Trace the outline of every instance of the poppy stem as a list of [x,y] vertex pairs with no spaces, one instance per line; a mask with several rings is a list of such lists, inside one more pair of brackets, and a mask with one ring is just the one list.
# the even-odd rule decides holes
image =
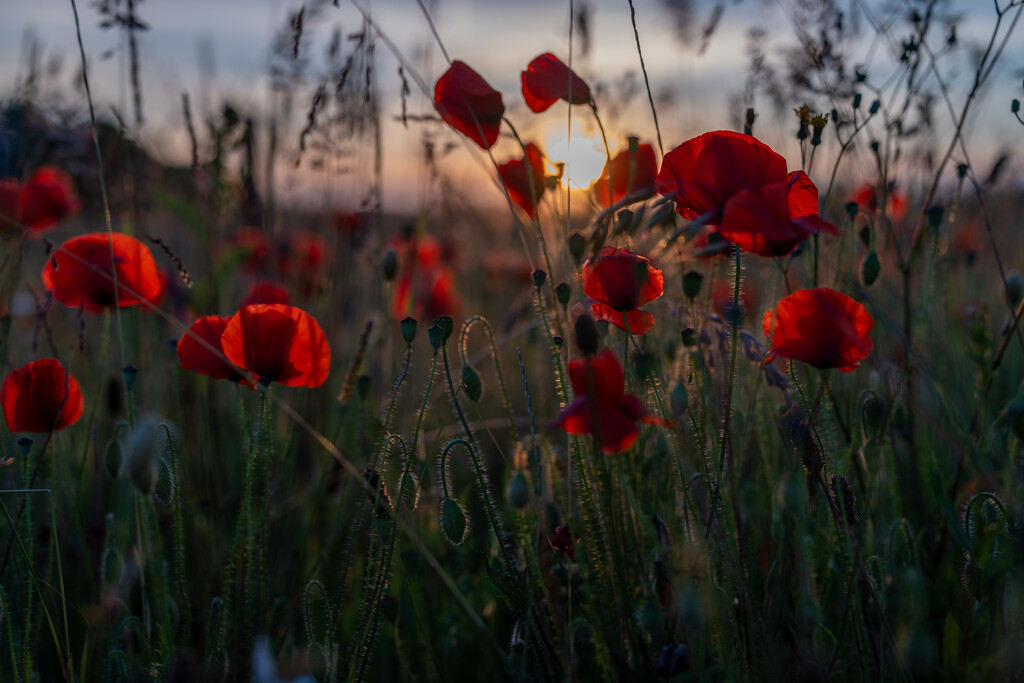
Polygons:
[[649,79],[642,52],[640,39],[637,27],[636,18],[636,12],[633,0],[628,0],[631,12],[631,21],[635,39],[635,42],[647,93],[649,102],[651,109],[660,151],[662,158],[665,154],[665,149],[663,144],[656,110],[650,85]]
[[472,326],[479,323],[484,329],[487,335],[492,358],[495,364],[497,378],[502,394],[503,405],[509,421],[510,434],[514,437],[516,433],[514,417],[500,363],[496,344],[491,326],[485,317],[481,315],[476,315],[467,320],[463,325],[460,335],[460,352],[463,365],[469,365],[468,352],[468,335]]
[[[591,100],[590,107],[601,134],[603,144],[606,155],[606,167],[608,170],[608,205],[611,206],[614,202],[612,158],[610,152],[610,147],[607,138],[604,126],[598,114],[596,103]],[[631,186],[627,183],[627,193]]]

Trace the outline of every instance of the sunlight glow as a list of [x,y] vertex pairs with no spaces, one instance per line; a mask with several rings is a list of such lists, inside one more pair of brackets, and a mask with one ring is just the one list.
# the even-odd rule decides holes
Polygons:
[[558,138],[546,148],[547,157],[553,163],[565,163],[565,172],[561,182],[563,186],[568,185],[574,189],[586,189],[600,177],[606,161],[606,157],[603,147],[599,141],[582,134],[574,134],[568,142],[564,136]]

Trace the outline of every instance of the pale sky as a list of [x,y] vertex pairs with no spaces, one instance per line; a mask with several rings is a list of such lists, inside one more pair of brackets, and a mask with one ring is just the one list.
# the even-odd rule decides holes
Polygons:
[[[145,0],[136,9],[151,30],[138,34],[146,121],[141,137],[155,157],[180,164],[188,155],[180,105],[182,92],[189,91],[196,112],[216,110],[226,98],[258,116],[269,107],[267,68],[272,37],[301,2],[277,0]],[[703,56],[677,39],[672,16],[661,0],[636,0],[639,30],[655,95],[671,92],[672,100],[657,107],[666,148],[707,130],[732,127],[736,116],[728,110],[743,91],[748,61],[744,48],[747,32],[755,25],[767,29],[769,50],[792,41],[793,29],[779,2],[727,0],[721,24]],[[519,89],[519,73],[535,55],[548,51],[568,59],[568,2],[510,0],[442,0],[430,4],[437,27],[451,57],[467,62],[503,94],[509,114],[523,135],[550,143],[565,134],[566,108],[561,102],[539,117],[525,109]],[[25,67],[25,36],[40,40],[44,64],[61,64],[48,83],[46,100],[67,107],[85,106],[81,96],[72,86],[80,66],[70,5],[66,0],[0,0],[5,20],[0,26],[0,98],[9,97]],[[418,159],[422,127],[411,123],[408,130],[390,120],[400,112],[397,62],[380,42],[375,56],[384,111],[385,204],[395,209],[413,209],[422,201],[423,171]],[[1023,96],[1024,42],[1018,33],[1013,39],[967,131],[978,167],[997,143],[1009,143],[1021,157],[1024,129],[1009,115],[1009,99]],[[591,0],[591,54],[581,59],[577,34],[573,67],[589,82],[611,84],[640,69],[626,0]],[[96,9],[84,1],[78,5],[94,94],[101,116],[113,106],[128,114],[130,104],[121,31],[99,29]],[[430,88],[446,66],[415,0],[362,0],[380,27],[414,65]],[[642,87],[614,120],[612,103],[598,101],[614,149],[632,132],[653,143],[655,131]],[[340,8],[326,7],[320,19],[308,22],[309,54],[320,61],[333,25],[348,33],[359,30],[361,17],[348,0],[339,0]],[[755,132],[797,167],[799,160],[792,117],[774,118],[766,101],[758,103],[762,115]],[[460,147],[439,163],[446,173],[471,178],[491,164],[471,143],[466,147],[453,132],[439,140],[456,142]],[[962,43],[986,37],[994,19],[990,4],[962,0],[955,5],[968,9],[958,28]],[[316,84],[313,79],[297,86],[292,123],[301,127]],[[408,103],[410,114],[433,114],[431,102],[414,87]],[[332,191],[334,198],[361,195],[360,178],[342,179]],[[308,189],[308,176],[293,174],[285,162],[277,176],[287,187]],[[573,134],[593,134],[590,112],[575,107]],[[215,73],[202,77],[199,54],[204,50],[213,54]],[[494,150],[499,162],[514,155],[514,145],[502,141]],[[692,0],[701,24],[715,2]],[[283,139],[286,156],[292,158],[297,145],[297,130]],[[498,202],[501,194],[484,179],[480,196]],[[962,59],[950,61],[949,77],[967,75]],[[940,124],[949,121],[943,105],[934,109]],[[953,93],[958,104],[964,93]]]

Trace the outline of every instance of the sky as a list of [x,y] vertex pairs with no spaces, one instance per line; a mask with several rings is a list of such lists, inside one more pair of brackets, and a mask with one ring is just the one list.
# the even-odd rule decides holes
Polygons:
[[[269,45],[301,2],[278,0],[145,0],[136,9],[150,30],[138,34],[145,121],[140,137],[154,156],[169,163],[184,163],[189,152],[181,112],[181,94],[188,91],[200,120],[228,99],[259,118],[273,105],[268,88]],[[667,148],[709,129],[734,127],[747,72],[746,36],[753,26],[766,29],[769,53],[794,40],[785,0],[726,0],[723,17],[705,52],[699,54],[693,36],[684,44],[665,0],[636,0],[638,29],[658,106],[660,127]],[[568,60],[569,3],[546,0],[436,0],[427,3],[440,37],[452,58],[466,61],[504,95],[509,115],[523,136],[540,140],[549,148],[565,138],[567,118],[564,103],[539,116],[525,109],[519,89],[519,73],[533,57],[548,50]],[[630,133],[653,142],[655,130],[643,85],[625,98],[613,87],[629,74],[640,75],[627,0],[590,0],[590,52],[582,56],[579,32],[575,34],[573,67],[589,82],[612,87],[599,93],[598,103],[614,152]],[[25,71],[27,37],[39,41],[45,65],[54,65],[43,99],[65,107],[84,107],[81,94],[74,86],[79,67],[73,15],[66,0],[0,0],[6,19],[0,26],[0,99],[10,96]],[[384,116],[385,206],[403,210],[416,209],[430,193],[421,157],[423,124],[404,126],[395,120],[401,108],[398,62],[380,43],[375,60]],[[1021,155],[1022,128],[1009,114],[1009,99],[1021,96],[1024,42],[1015,37],[966,131],[978,165],[1008,143]],[[336,166],[344,172],[327,180],[328,191],[303,169],[292,171],[298,134],[317,83],[314,77],[295,84],[292,130],[284,135],[284,157],[276,175],[286,195],[308,201],[303,192],[354,204],[365,191],[369,155],[364,149]],[[97,8],[83,1],[79,6],[83,40],[99,115],[131,111],[123,32],[100,29]],[[431,88],[446,64],[415,0],[357,0]],[[302,51],[316,63],[325,52],[332,26],[351,34],[362,24],[352,0],[340,0],[338,9],[327,5],[319,16],[308,16]],[[439,141],[457,146],[438,163],[444,172],[458,181],[480,183],[491,162],[477,149],[435,126]],[[777,116],[763,100],[756,133],[796,165],[800,160],[788,109]],[[950,3],[950,11],[963,14],[958,28],[962,45],[985,39],[994,19],[990,4],[960,0]],[[572,136],[597,140],[590,112],[574,107]],[[955,101],[962,101],[969,71],[960,59],[949,61]],[[433,114],[430,99],[410,80],[413,90],[406,103],[410,114]],[[691,0],[698,24],[705,23],[715,1]],[[501,193],[484,177],[480,197],[497,202]],[[514,155],[515,146],[505,140],[494,149],[499,161]],[[869,172],[869,163],[862,159],[855,172]],[[948,122],[944,107],[938,107],[936,117]],[[858,47],[868,55],[869,44]]]

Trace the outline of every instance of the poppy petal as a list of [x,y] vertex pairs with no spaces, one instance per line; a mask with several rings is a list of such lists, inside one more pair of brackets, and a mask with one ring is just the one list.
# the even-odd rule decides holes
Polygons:
[[435,108],[445,122],[475,142],[484,149],[490,149],[498,139],[499,129],[504,112],[504,106],[501,94],[495,90],[476,72],[463,62],[456,60],[435,84],[434,99]]
[[[69,307],[83,307],[89,311],[98,311],[112,306],[129,307],[144,303],[157,304],[162,296],[164,287],[151,252],[145,244],[123,233],[92,233],[69,239],[48,259],[41,275],[46,288],[52,292],[55,299]],[[113,273],[116,273],[118,296],[114,295]],[[111,251],[116,267],[111,269]]]
[[588,84],[553,54],[545,53],[535,58],[521,74],[522,90],[525,102],[534,113],[540,113],[546,110],[557,101],[561,99],[576,105],[587,104],[591,99],[591,93]]
[[40,432],[59,431],[77,422],[83,413],[83,399],[79,383],[57,359],[48,358],[35,361],[9,373],[0,386],[0,398],[8,428],[13,432]]

